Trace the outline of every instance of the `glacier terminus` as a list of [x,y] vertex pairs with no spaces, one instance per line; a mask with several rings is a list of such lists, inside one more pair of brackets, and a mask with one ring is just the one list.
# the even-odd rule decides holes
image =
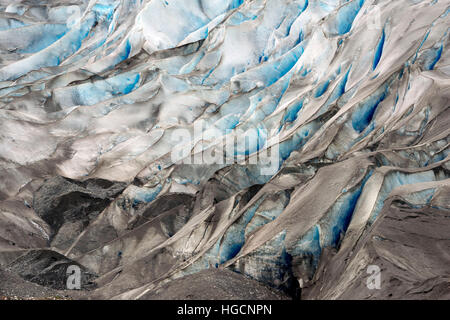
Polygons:
[[[0,0],[0,297],[140,300],[145,299],[226,299],[266,300],[289,299],[322,300],[351,299],[450,299],[450,33],[450,0]],[[79,271],[79,290],[69,290],[67,284],[74,276]]]

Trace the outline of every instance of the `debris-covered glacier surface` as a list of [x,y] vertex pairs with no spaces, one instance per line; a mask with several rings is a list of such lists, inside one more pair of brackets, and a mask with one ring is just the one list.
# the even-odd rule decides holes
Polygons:
[[[301,299],[450,298],[450,191],[449,168],[450,98],[450,1],[444,0],[103,0],[58,1],[0,0],[0,271],[52,289],[65,289],[67,266],[76,264],[83,272],[81,297],[127,299],[143,299],[175,292],[180,285],[196,287],[202,274],[211,282],[229,277],[238,285],[238,274]],[[377,266],[381,272],[380,290],[371,290],[367,283],[369,266]],[[207,298],[203,285],[192,295]],[[244,291],[253,284],[248,280],[240,282]],[[224,297],[234,298],[230,290],[222,288]],[[271,292],[260,296],[274,297]]]

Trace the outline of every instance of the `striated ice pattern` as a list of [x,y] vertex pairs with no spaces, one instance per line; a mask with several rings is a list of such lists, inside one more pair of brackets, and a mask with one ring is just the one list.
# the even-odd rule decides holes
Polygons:
[[[450,2],[446,0],[89,0],[70,1],[0,0],[0,268],[11,270],[30,281],[58,289],[64,288],[46,278],[55,265],[25,271],[21,266],[41,265],[50,256],[81,266],[94,286],[88,294],[95,298],[140,299],[180,277],[207,269],[227,268],[278,289],[304,299],[449,297],[450,207],[449,153],[450,113]],[[368,290],[366,283],[368,265],[379,265],[383,271],[382,290]]]

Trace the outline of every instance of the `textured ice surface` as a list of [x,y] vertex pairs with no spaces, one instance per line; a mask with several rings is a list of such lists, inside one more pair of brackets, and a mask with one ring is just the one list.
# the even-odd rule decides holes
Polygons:
[[[315,295],[326,298],[353,297],[348,281],[356,272],[353,265],[339,269],[343,261],[366,257],[361,246],[371,246],[367,236],[398,211],[385,205],[399,200],[410,210],[422,210],[427,218],[430,211],[448,215],[450,93],[449,0],[154,0],[0,1],[0,266],[5,266],[24,249],[49,247],[86,267],[98,275],[96,298],[139,298],[175,278],[209,268],[228,268],[293,294],[299,284],[311,286],[335,274],[325,274],[322,264],[332,261],[327,270],[346,270],[339,288]],[[204,159],[225,150],[229,161],[207,163]],[[257,160],[270,152],[274,170],[262,170],[267,164]],[[53,181],[61,181],[60,192],[43,193]],[[60,216],[41,212],[39,203],[62,212]],[[410,271],[411,283],[426,281]],[[117,194],[105,196],[118,185],[123,186]],[[441,247],[448,251],[448,232]],[[381,259],[390,259],[389,253],[378,253]],[[441,222],[449,229],[448,219]],[[339,252],[332,260],[330,252]]]

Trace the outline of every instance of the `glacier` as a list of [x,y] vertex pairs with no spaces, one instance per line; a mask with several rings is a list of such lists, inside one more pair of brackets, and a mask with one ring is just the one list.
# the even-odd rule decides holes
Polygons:
[[[207,273],[208,279],[241,277],[295,299],[408,299],[449,297],[450,207],[449,141],[450,125],[450,2],[446,0],[103,0],[58,1],[0,0],[0,272],[9,272],[58,293],[65,289],[65,267],[74,264],[83,270],[83,290],[74,297],[86,299],[144,299],[172,291],[171,287]],[[379,264],[383,272],[381,291],[366,288],[366,267]]]

